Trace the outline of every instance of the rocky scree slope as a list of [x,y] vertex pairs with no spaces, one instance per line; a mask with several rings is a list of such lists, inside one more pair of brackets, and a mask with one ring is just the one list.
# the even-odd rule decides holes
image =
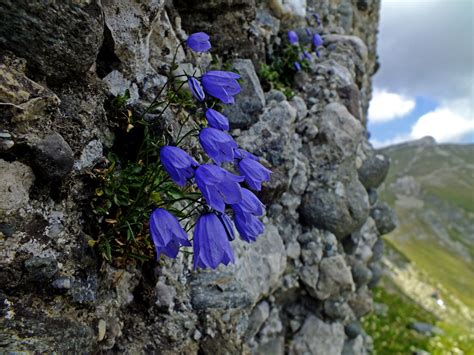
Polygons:
[[[377,200],[377,189],[388,171],[388,160],[381,154],[375,154],[367,140],[366,113],[371,91],[370,79],[376,68],[375,45],[380,1],[308,1],[307,10],[320,13],[324,24],[322,57],[311,64],[311,73],[300,73],[296,79],[295,95],[290,101],[279,91],[262,92],[255,68],[270,53],[277,36],[291,27],[303,29],[303,22],[278,1],[235,0],[198,2],[149,0],[140,2],[116,0],[61,2],[0,0],[0,199],[0,349],[4,351],[96,352],[109,350],[128,353],[161,353],[364,354],[370,347],[370,341],[357,320],[372,309],[371,291],[381,274],[379,263],[383,246],[380,235],[391,230],[391,211]],[[146,107],[166,80],[163,73],[171,61],[175,46],[195,30],[207,30],[216,46],[215,52],[240,72],[243,78],[243,92],[238,97],[234,112],[228,112],[236,139],[242,147],[267,159],[275,174],[261,197],[268,206],[265,233],[252,245],[236,242],[237,264],[214,271],[192,271],[191,257],[182,255],[176,260],[161,259],[158,264],[118,268],[102,261],[90,244],[90,200],[94,193],[89,180],[95,166],[104,162],[105,153],[118,147],[113,142],[120,130],[109,108],[110,98],[130,90],[130,104],[138,109]],[[208,57],[187,60],[183,49],[176,54],[181,69],[190,70]],[[165,129],[174,130],[175,112],[167,111]]]

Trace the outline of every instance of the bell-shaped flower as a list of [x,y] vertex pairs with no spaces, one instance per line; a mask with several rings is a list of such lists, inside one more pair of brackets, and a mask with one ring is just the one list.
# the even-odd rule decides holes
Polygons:
[[304,59],[309,60],[313,59],[312,58],[311,54],[309,52],[305,51],[304,50],[302,57],[303,61]]
[[240,236],[242,240],[248,242],[252,242],[256,240],[258,236],[264,232],[264,226],[262,222],[256,216],[252,215],[254,214],[237,212],[234,216],[235,225]]
[[294,68],[297,72],[301,71],[301,66],[299,62],[295,62],[293,63],[294,67]]
[[229,241],[231,241],[235,239],[234,226],[232,221],[230,218],[230,217],[223,213],[222,213],[218,215],[219,218],[222,222],[226,230]]
[[205,97],[205,95],[202,87],[201,86],[201,85],[197,79],[193,77],[189,77],[188,80],[188,84],[192,94],[198,101],[204,101]]
[[195,180],[198,187],[202,193],[208,205],[218,211],[224,213],[226,204],[236,204],[240,202],[242,198],[241,186],[238,184],[243,181],[244,177],[235,175],[216,165],[204,164],[197,168],[195,175]]
[[231,206],[235,213],[247,213],[251,214],[255,216],[262,216],[265,210],[265,207],[261,201],[260,201],[256,195],[246,188],[241,188],[242,195],[242,199],[239,203],[231,205]]
[[216,129],[228,131],[229,129],[229,123],[228,118],[219,112],[209,107],[206,111],[205,115],[208,122],[209,126]]
[[261,183],[264,182],[269,181],[270,177],[271,171],[258,162],[252,159],[244,158],[238,162],[238,167],[240,172],[245,178],[246,183],[253,189],[259,191],[261,190]]
[[318,26],[321,26],[321,19],[319,14],[317,13],[315,13],[312,15],[316,22]]
[[317,33],[313,35],[312,39],[312,43],[314,46],[316,48],[324,44],[322,37],[318,34]]
[[288,39],[290,43],[291,44],[293,45],[298,43],[298,36],[295,31],[291,30],[292,31],[288,31]]
[[305,28],[305,32],[307,35],[308,36],[312,36],[312,32],[310,28]]
[[237,74],[232,72],[224,71],[208,71],[202,76],[201,81],[203,87],[206,93],[220,100],[226,104],[232,104],[236,101],[233,96],[238,94],[241,90],[240,84],[236,81],[241,77]]
[[196,52],[206,52],[211,48],[211,44],[209,40],[209,35],[203,32],[196,32],[198,33],[191,34],[188,38],[186,42],[189,48]]
[[158,208],[151,213],[149,225],[150,232],[156,251],[158,259],[162,253],[171,258],[176,258],[180,246],[191,246],[191,244],[187,237],[187,234],[173,215],[164,209]]
[[187,180],[193,177],[195,168],[200,165],[196,161],[183,150],[180,148],[172,146],[163,146],[160,151],[160,159],[161,163],[174,182],[182,187],[186,184]]
[[193,245],[194,255],[194,269],[201,268],[209,268],[216,269],[221,264],[227,265],[235,260],[233,250],[229,240],[230,239],[226,228],[222,221],[216,214],[208,213],[200,216],[197,221],[194,231]]
[[242,159],[246,158],[251,159],[258,161],[259,161],[259,158],[253,154],[243,149],[239,148],[235,149],[234,150],[234,157],[239,160]]
[[206,153],[211,158],[218,164],[225,162],[230,162],[234,160],[234,151],[238,146],[236,142],[233,139],[228,133],[215,128],[206,127],[208,128],[203,128],[199,134],[199,140],[201,145]]

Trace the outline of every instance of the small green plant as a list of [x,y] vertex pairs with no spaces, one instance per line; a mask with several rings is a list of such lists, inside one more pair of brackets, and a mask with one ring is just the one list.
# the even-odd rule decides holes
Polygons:
[[[276,48],[274,52],[268,61],[270,63],[261,63],[259,70],[259,75],[262,82],[266,89],[275,89],[281,91],[289,98],[295,96],[293,91],[295,74],[300,71],[309,71],[310,67],[310,62],[313,58],[312,49],[314,49],[314,53],[318,58],[320,55],[318,49],[323,43],[321,36],[317,33],[313,34],[313,30],[309,27],[305,30],[307,36],[312,38],[311,43],[307,44],[300,41],[298,36],[294,30],[287,33],[288,41],[282,40],[283,45]],[[317,20],[319,28],[321,20]]]
[[[264,225],[259,219],[265,212],[264,206],[250,190],[261,191],[263,182],[269,182],[271,171],[258,162],[258,157],[240,148],[228,132],[230,127],[228,118],[218,111],[220,103],[233,104],[241,90],[238,73],[213,69],[205,71],[201,77],[194,74],[173,75],[177,66],[174,58],[169,71],[168,79],[147,109],[139,114],[124,106],[128,101],[129,94],[117,97],[111,104],[111,111],[117,116],[123,139],[116,144],[117,149],[108,154],[108,165],[95,171],[96,177],[100,182],[92,202],[92,210],[96,217],[97,239],[90,241],[90,245],[96,245],[105,259],[122,265],[133,260],[147,261],[155,255],[159,259],[162,254],[175,259],[180,251],[187,253],[193,246],[194,268],[216,268],[221,264],[227,265],[235,260],[234,252],[230,242],[235,239],[234,224],[242,240],[251,243],[264,232]],[[190,35],[186,42],[188,47],[195,52],[207,52],[211,47],[208,34],[201,32]],[[188,233],[195,225],[193,239],[188,239]],[[170,115],[165,115],[168,109],[173,111],[173,119],[169,120]],[[187,82],[189,91],[182,89]]]

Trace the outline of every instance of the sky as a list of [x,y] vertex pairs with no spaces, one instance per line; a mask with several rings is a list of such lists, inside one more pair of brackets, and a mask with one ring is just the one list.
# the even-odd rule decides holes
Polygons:
[[372,144],[376,147],[380,147],[420,138],[429,135],[441,143],[474,143],[474,0],[382,0],[378,46],[377,50],[381,67],[374,77],[374,90],[369,109],[369,128]]

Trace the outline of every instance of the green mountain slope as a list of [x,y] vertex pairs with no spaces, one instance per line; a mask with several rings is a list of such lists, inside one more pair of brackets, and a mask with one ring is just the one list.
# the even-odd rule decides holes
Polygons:
[[439,282],[449,292],[474,311],[474,145],[438,145],[426,138],[415,143],[395,146],[382,150],[391,158],[391,168],[386,181],[381,190],[381,197],[392,205],[399,219],[399,227],[387,237],[398,250],[416,264],[421,271],[431,276],[435,282]]
[[[399,224],[396,230],[386,236],[387,250],[384,260],[388,276],[383,284],[393,284],[398,291],[401,300],[408,300],[432,314],[438,321],[438,325],[445,331],[447,339],[454,329],[464,345],[453,353],[470,354],[474,352],[474,338],[472,330],[474,326],[474,145],[454,145],[436,144],[432,138],[425,138],[415,142],[390,147],[380,150],[391,159],[391,167],[386,180],[379,191],[381,199],[387,202],[396,212]],[[428,350],[433,351],[433,340]],[[388,295],[385,291],[377,291],[381,294]],[[387,305],[391,301],[387,298]],[[399,319],[403,319],[402,312]]]

